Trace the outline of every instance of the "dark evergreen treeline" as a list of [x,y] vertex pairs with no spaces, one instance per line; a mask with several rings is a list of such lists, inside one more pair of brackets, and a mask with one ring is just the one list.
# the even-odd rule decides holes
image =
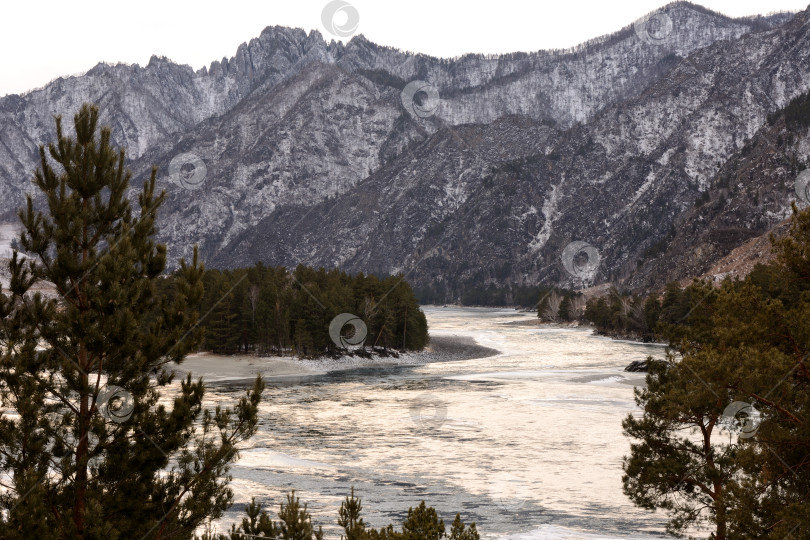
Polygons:
[[542,286],[532,286],[514,285],[496,286],[491,283],[487,286],[468,286],[461,295],[461,304],[467,306],[480,306],[497,307],[508,306],[531,309],[535,309],[540,298],[552,290]]
[[[314,269],[299,265],[292,273],[283,267],[271,267],[258,263],[255,267],[232,270],[206,270],[203,276],[204,294],[198,308],[202,318],[203,347],[207,350],[225,354],[254,352],[261,354],[291,354],[308,357],[338,354],[340,348],[329,336],[330,321],[340,313],[350,313],[360,318],[367,326],[367,336],[359,353],[373,347],[382,350],[421,350],[428,342],[427,322],[409,285],[400,275],[381,278],[371,275],[358,274],[353,276],[337,270]],[[170,295],[173,285],[171,276],[162,285]],[[353,332],[348,324],[343,332]]]
[[[497,286],[492,283],[485,285],[476,285],[469,282],[462,286],[460,298],[448,300],[448,298],[454,298],[454,294],[446,288],[444,283],[438,282],[427,286],[416,287],[415,292],[420,304],[441,304],[458,301],[465,306],[503,307],[507,306],[534,310],[538,308],[538,298],[541,302],[553,293],[567,298],[577,296],[571,291],[547,287],[540,285],[507,285]],[[578,317],[572,317],[565,313],[561,320],[573,320]],[[569,308],[567,302],[565,308]]]
[[[460,514],[456,514],[448,536],[444,522],[433,507],[428,507],[423,500],[416,508],[410,507],[399,532],[391,525],[377,530],[367,526],[362,517],[362,502],[354,493],[353,487],[350,495],[345,498],[339,510],[337,523],[344,530],[341,539],[350,540],[438,540],[445,537],[451,540],[481,540],[475,522],[467,526],[462,522]],[[323,540],[324,536],[321,525],[316,529],[311,520],[306,503],[301,504],[294,491],[286,496],[286,504],[281,502],[278,514],[279,522],[274,522],[270,516],[254,499],[245,509],[246,516],[238,526],[234,525],[228,534],[207,533],[196,540],[242,540],[246,538],[271,538],[281,540]]]
[[[614,287],[608,295],[588,300],[583,318],[594,325],[599,334],[638,339],[647,342],[654,341],[672,343],[682,337],[688,329],[702,323],[700,306],[696,306],[697,301],[705,298],[704,286],[692,285],[682,288],[677,282],[672,282],[660,293],[643,296],[621,293]],[[766,287],[776,279],[773,274],[777,271],[773,265],[757,265],[744,281],[760,286]]]
[[607,296],[589,299],[585,312],[585,319],[595,325],[598,333],[638,339],[646,342],[671,340],[677,333],[678,327],[693,324],[689,317],[694,298],[695,291],[691,288],[682,288],[675,282],[668,284],[663,294],[656,293],[646,297],[621,293],[614,287]]
[[[695,323],[692,308],[696,291],[692,287],[682,288],[674,282],[668,285],[662,294],[655,293],[646,297],[621,292],[613,286],[607,295],[587,299],[580,293],[568,290],[556,289],[543,293],[537,305],[538,318],[550,322],[562,322],[585,321],[594,325],[598,334],[641,340],[646,342],[657,341],[663,342],[672,340],[682,333],[682,329]],[[758,275],[758,270],[752,276]]]
[[461,301],[462,305],[473,306],[511,306],[531,309],[536,307],[538,297],[548,289],[538,286],[507,285],[498,287],[493,284],[489,284],[488,286],[472,287],[467,288],[462,295]]

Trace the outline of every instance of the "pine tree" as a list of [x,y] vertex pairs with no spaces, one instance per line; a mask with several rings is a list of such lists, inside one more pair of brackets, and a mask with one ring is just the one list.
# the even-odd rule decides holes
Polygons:
[[469,527],[465,527],[465,526],[461,519],[460,514],[456,514],[455,519],[451,527],[451,531],[450,540],[480,540],[480,537],[477,531],[476,524],[472,523]]
[[202,307],[208,315],[205,326],[205,339],[207,348],[215,352],[224,353],[235,353],[239,344],[239,325],[238,314],[233,307],[235,302],[232,296],[233,285],[229,279],[230,276],[217,273],[209,285],[210,293],[207,298],[208,302],[204,302]]
[[714,354],[703,354],[673,362],[648,362],[647,387],[635,389],[636,402],[643,411],[641,419],[630,414],[623,422],[624,432],[635,440],[631,446],[631,455],[624,460],[623,492],[641,508],[666,510],[671,518],[667,526],[669,533],[682,534],[691,527],[714,524],[716,540],[726,540],[729,483],[740,467],[735,460],[735,448],[729,446],[720,431],[720,419],[726,404],[724,384],[728,379],[724,364]]
[[323,533],[321,527],[315,530],[308,512],[306,503],[301,505],[298,497],[295,496],[295,491],[287,494],[287,504],[281,503],[279,513],[278,513],[280,521],[279,529],[281,537],[287,540],[323,540]]
[[565,321],[571,321],[571,299],[568,295],[564,295],[560,303],[558,310],[557,316],[558,320]]
[[233,526],[229,536],[229,540],[242,540],[247,536],[248,538],[257,537],[275,538],[281,535],[280,527],[274,523],[267,513],[263,510],[261,505],[257,503],[253,498],[245,510],[246,516],[239,527]]
[[[46,204],[45,212],[37,210],[30,195],[20,217],[24,226],[19,243],[27,255],[14,254],[10,264],[11,284],[0,296],[0,393],[4,406],[19,416],[0,418],[0,469],[9,476],[10,489],[0,495],[0,538],[76,538],[113,540],[119,538],[187,538],[204,519],[219,517],[233,498],[228,486],[227,466],[237,457],[237,444],[255,431],[258,405],[263,385],[261,378],[233,410],[203,410],[204,385],[185,378],[171,405],[158,404],[162,389],[173,380],[165,364],[179,362],[198,341],[196,306],[202,294],[201,269],[195,252],[191,264],[181,261],[172,298],[158,295],[156,283],[165,267],[166,247],[154,242],[156,213],[166,194],[155,194],[155,168],[138,197],[140,210],[133,213],[127,195],[131,174],[124,169],[125,154],[110,147],[110,129],[104,127],[97,136],[98,108],[85,104],[74,118],[75,138],[63,134],[61,118],[56,119],[57,142],[40,149],[41,165],[33,179]],[[55,298],[29,292],[35,282],[50,282],[58,293]]]
[[407,517],[402,526],[402,540],[436,540],[445,537],[445,526],[443,520],[440,520],[436,511],[433,507],[427,507],[423,500],[417,508],[409,508]]
[[[683,291],[668,287],[662,309],[663,326],[680,356],[667,364],[651,364],[646,389],[637,391],[637,401],[644,411],[642,419],[630,417],[624,423],[626,433],[636,439],[625,463],[625,492],[641,507],[666,509],[672,517],[671,528],[680,530],[703,519],[715,527],[713,538],[806,538],[810,533],[810,507],[807,496],[810,491],[810,324],[810,208],[800,212],[795,207],[790,230],[786,237],[773,240],[776,261],[758,268],[743,281],[725,280],[719,288],[697,281]],[[717,429],[728,406],[738,403],[755,413],[756,423],[746,423],[746,436],[723,444]],[[684,430],[695,429],[697,442]]]
[[341,535],[341,540],[365,540],[367,537],[365,524],[360,515],[362,511],[362,504],[359,498],[355,497],[354,489],[352,486],[350,496],[347,496],[340,506],[339,513],[338,525],[344,529],[345,535]]

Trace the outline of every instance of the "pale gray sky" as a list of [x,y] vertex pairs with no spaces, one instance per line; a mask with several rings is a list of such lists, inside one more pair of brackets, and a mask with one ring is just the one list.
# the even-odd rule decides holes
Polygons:
[[[111,2],[107,0],[40,0],[36,2],[5,0],[0,8],[1,96],[39,87],[58,76],[85,72],[100,61],[146,64],[153,53],[197,69],[219,58],[232,56],[239,44],[259,35],[265,26],[282,25],[319,30],[327,39],[334,38],[324,27],[320,17],[328,0],[233,0],[212,2],[204,0],[143,0]],[[443,57],[454,56],[470,52],[497,53],[568,47],[619,29],[669,1],[665,0],[630,0],[619,2],[584,0],[459,0],[344,0],[355,7],[360,19],[357,31],[376,43]],[[733,17],[783,10],[796,11],[806,9],[808,0],[707,0],[695,2]]]

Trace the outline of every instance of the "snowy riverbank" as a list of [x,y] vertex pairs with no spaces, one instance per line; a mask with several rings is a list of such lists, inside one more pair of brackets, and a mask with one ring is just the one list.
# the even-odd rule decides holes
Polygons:
[[340,358],[300,359],[290,357],[239,355],[219,355],[205,352],[189,355],[181,365],[173,367],[177,375],[183,377],[190,372],[193,378],[202,377],[206,381],[211,383],[252,379],[259,373],[266,379],[280,379],[321,375],[329,372],[359,368],[392,365],[414,365],[488,357],[498,354],[497,350],[478,345],[474,340],[468,337],[450,336],[433,336],[426,350],[418,352],[399,353],[399,357],[385,357],[375,356],[371,358],[356,356],[344,356]]

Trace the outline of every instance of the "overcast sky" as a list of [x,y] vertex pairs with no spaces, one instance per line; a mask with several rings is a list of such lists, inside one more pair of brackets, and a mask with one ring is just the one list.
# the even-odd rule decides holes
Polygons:
[[[326,30],[321,17],[328,0],[233,0],[213,2],[202,0],[142,0],[126,2],[105,0],[40,0],[36,2],[5,0],[0,8],[0,66],[0,96],[36,88],[61,75],[83,73],[100,61],[146,64],[153,53],[199,69],[214,60],[232,56],[239,44],[259,35],[267,25],[280,25],[319,30],[328,39],[339,39]],[[668,2],[664,0],[624,0],[620,2],[577,0],[465,0],[344,0],[352,5],[360,19],[356,31],[377,43],[446,58],[470,52],[496,53],[570,47],[597,36],[615,31]],[[695,0],[705,6],[733,17],[779,11],[805,10],[808,0]],[[347,22],[348,10],[336,14],[338,28]]]

